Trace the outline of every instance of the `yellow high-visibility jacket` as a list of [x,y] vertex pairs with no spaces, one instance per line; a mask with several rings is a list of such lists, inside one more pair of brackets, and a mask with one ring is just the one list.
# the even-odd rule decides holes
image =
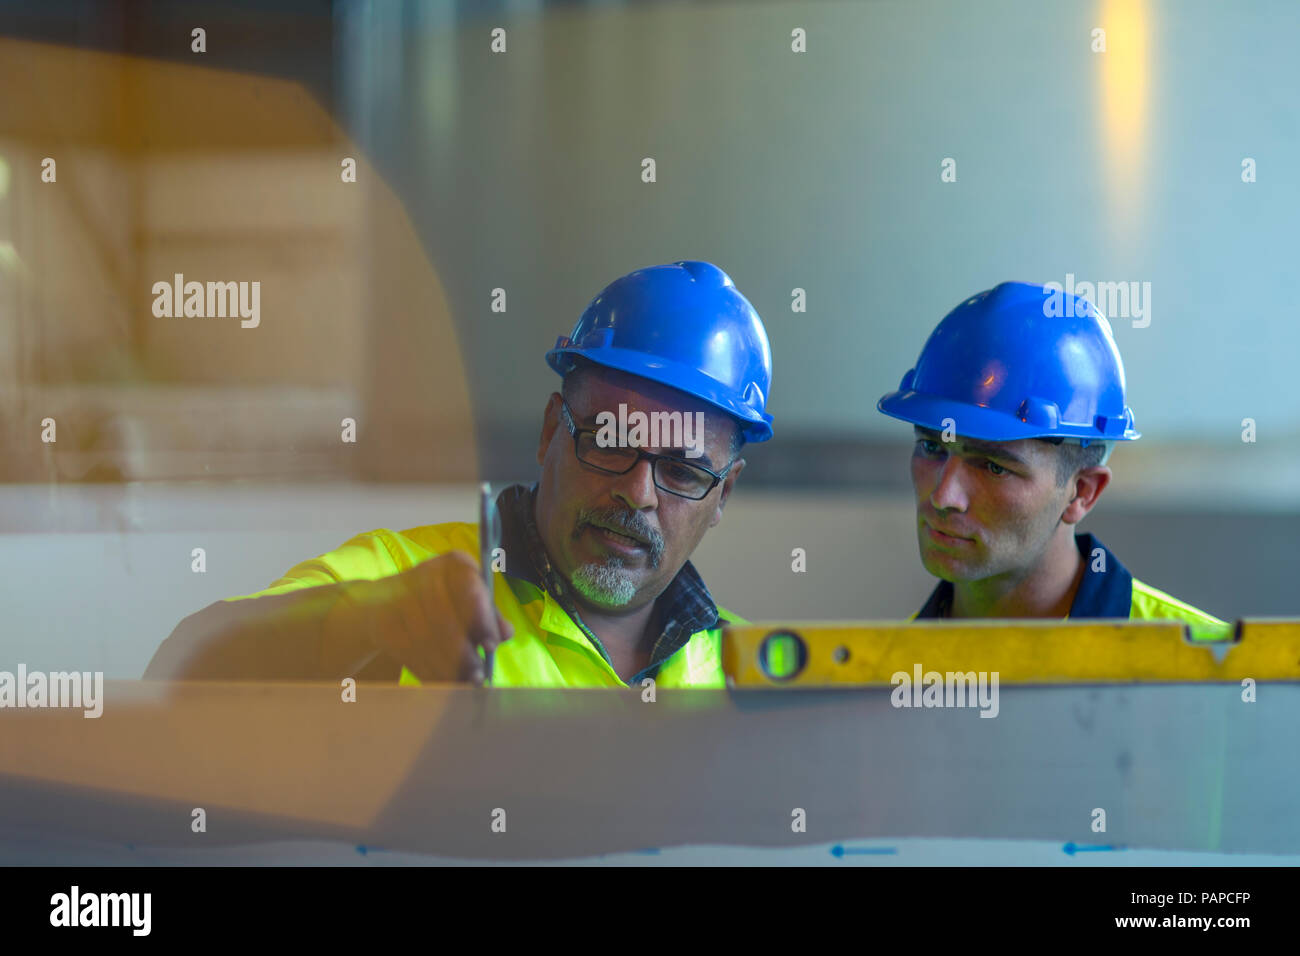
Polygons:
[[[1121,562],[1093,535],[1085,533],[1075,535],[1075,543],[1085,563],[1085,572],[1069,612],[1068,618],[1125,618],[1147,620],[1177,620],[1188,624],[1193,639],[1220,639],[1227,636],[1231,625],[1133,577]],[[936,587],[923,607],[911,619],[945,617],[950,606],[954,586],[945,580]]]
[[[505,490],[501,498],[506,570],[494,574],[494,598],[497,609],[514,628],[513,637],[501,645],[494,656],[493,686],[563,687],[613,687],[640,686],[645,677],[652,677],[658,687],[724,687],[721,663],[721,629],[726,622],[745,623],[741,618],[715,606],[693,566],[688,561],[660,600],[687,592],[689,608],[709,625],[693,631],[683,645],[674,649],[666,634],[649,667],[625,683],[616,673],[595,636],[574,620],[553,595],[544,589],[526,552],[527,542],[510,523],[512,505],[507,496],[528,493],[518,486]],[[333,551],[298,564],[265,590],[226,600],[243,600],[348,580],[374,580],[406,571],[425,560],[455,550],[479,555],[478,526],[470,523],[447,523],[412,528],[399,532],[383,529],[357,535]],[[399,681],[404,684],[420,683],[405,667]]]

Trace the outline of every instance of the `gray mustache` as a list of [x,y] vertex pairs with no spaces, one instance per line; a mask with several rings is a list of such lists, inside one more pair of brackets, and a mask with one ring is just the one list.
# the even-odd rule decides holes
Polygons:
[[665,548],[665,542],[662,534],[652,527],[645,517],[637,513],[611,508],[604,509],[584,509],[579,511],[573,536],[576,540],[588,526],[606,526],[618,531],[627,533],[648,542],[651,564],[657,566]]

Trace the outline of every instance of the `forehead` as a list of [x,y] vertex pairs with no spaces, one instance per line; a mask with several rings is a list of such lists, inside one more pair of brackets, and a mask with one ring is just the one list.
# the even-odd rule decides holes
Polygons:
[[1045,466],[1053,463],[1058,449],[1050,443],[1034,439],[1023,439],[1012,441],[987,441],[957,434],[953,442],[942,442],[941,432],[915,426],[916,437],[939,441],[948,449],[962,455],[978,455],[1033,466]]
[[703,413],[707,439],[722,441],[729,439],[733,427],[729,417],[715,408],[681,391],[630,374],[599,368],[590,368],[580,372],[570,404],[575,416],[590,420],[599,412],[606,411],[617,413],[620,404],[625,405],[628,412],[678,412],[686,414]]

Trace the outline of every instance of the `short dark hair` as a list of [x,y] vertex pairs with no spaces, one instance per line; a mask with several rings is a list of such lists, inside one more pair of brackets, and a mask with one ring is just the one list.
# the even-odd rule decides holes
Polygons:
[[572,399],[579,388],[579,382],[594,368],[593,364],[583,359],[574,357],[570,359],[572,367],[563,375],[561,393],[566,402]]
[[[601,367],[587,360],[576,357],[572,360],[572,366],[562,379],[561,395],[568,403],[580,388],[581,380],[590,373],[599,371]],[[732,421],[734,426],[727,453],[727,463],[731,462],[738,458],[745,442],[742,427],[735,419],[728,415],[728,420]]]
[[1083,469],[1100,465],[1106,454],[1106,443],[1101,441],[1093,441],[1085,447],[1076,442],[1066,440],[1059,438],[1046,438],[1041,440],[1057,446],[1056,471],[1058,485],[1064,487],[1077,472]]

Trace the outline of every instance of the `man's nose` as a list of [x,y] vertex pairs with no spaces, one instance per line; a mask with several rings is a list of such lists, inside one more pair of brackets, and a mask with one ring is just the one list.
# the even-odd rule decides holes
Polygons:
[[949,455],[943,463],[935,486],[930,495],[930,503],[933,508],[939,511],[955,510],[961,512],[967,511],[968,501],[962,482],[962,474],[963,464],[957,456]]
[[655,507],[657,503],[657,488],[654,482],[652,461],[642,458],[630,471],[618,477],[612,491],[614,497],[633,510],[640,511]]

